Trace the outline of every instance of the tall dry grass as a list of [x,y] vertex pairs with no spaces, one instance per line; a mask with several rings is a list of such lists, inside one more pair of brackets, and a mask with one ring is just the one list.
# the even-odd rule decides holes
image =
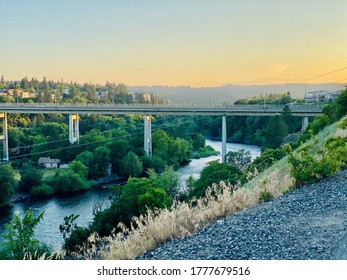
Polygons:
[[246,187],[227,185],[222,182],[218,185],[214,185],[208,189],[205,197],[189,203],[183,202],[178,202],[170,209],[162,209],[154,211],[147,211],[146,215],[138,217],[134,217],[132,226],[128,228],[121,224],[117,227],[121,230],[117,233],[105,238],[99,238],[96,233],[89,237],[89,244],[83,249],[83,258],[88,259],[93,259],[97,258],[106,259],[132,259],[156,248],[165,242],[172,239],[186,236],[192,234],[204,226],[213,221],[242,209],[258,204],[260,194],[264,191],[271,192],[275,198],[293,186],[293,181],[285,164],[281,164],[279,168],[275,168],[265,174],[260,174],[259,178],[266,177],[266,179],[260,180],[254,180],[254,182]]

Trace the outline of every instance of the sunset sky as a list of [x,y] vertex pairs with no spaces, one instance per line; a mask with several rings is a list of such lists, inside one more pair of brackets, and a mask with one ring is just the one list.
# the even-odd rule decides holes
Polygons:
[[[194,87],[223,85],[228,83],[243,85],[305,82],[309,83],[330,82],[347,82],[347,0],[341,0],[196,0],[49,0],[0,0],[0,72],[6,79],[17,80],[25,76],[57,80],[100,83],[104,84],[106,80],[117,83],[122,82],[128,85],[189,85]],[[314,79],[309,79],[341,68],[345,69]]]

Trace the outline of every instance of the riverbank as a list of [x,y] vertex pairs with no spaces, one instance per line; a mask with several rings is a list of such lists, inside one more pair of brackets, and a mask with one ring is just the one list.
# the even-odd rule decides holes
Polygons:
[[197,232],[191,236],[176,240],[169,241],[160,247],[138,258],[141,259],[171,259],[235,259],[239,260],[262,259],[293,259],[302,260],[315,259],[319,260],[338,259],[347,259],[345,250],[347,237],[347,217],[345,213],[347,206],[347,169],[313,184],[305,186],[265,204],[260,204],[228,216],[212,223]]
[[[22,201],[16,202],[13,206],[0,212],[0,243],[2,240],[1,234],[5,232],[5,224],[11,221],[13,213],[24,215],[26,210],[31,207],[35,216],[45,210],[44,218],[37,226],[35,233],[36,238],[50,246],[54,249],[59,250],[64,242],[62,235],[59,231],[59,225],[63,222],[63,218],[72,214],[79,215],[79,217],[76,221],[77,225],[85,227],[93,220],[93,208],[95,204],[102,205],[102,209],[106,208],[110,204],[109,197],[112,191],[106,187],[99,187],[85,192],[66,197],[50,197],[47,199],[31,201]],[[193,177],[197,178],[202,170],[209,161],[216,160],[220,160],[220,156],[213,156],[205,158],[191,160],[187,165],[180,167],[177,171],[180,176],[180,185],[184,188],[188,177],[192,175]],[[243,148],[251,152],[253,158],[260,154],[260,148],[256,146],[233,144],[227,143],[227,150],[237,150]],[[221,151],[221,142],[206,140],[206,145],[211,145],[216,151]]]

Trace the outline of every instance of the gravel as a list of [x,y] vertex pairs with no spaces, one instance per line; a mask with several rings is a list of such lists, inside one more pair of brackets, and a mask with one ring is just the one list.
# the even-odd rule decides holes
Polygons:
[[313,259],[318,260],[341,259],[347,259],[347,169],[313,184],[308,185],[267,203],[261,204],[241,211],[209,224],[191,236],[180,239],[170,241],[158,248],[138,258],[139,259],[152,259],[175,260],[179,259],[208,260],[226,260],[230,259],[237,260],[270,260],[274,259],[297,260],[306,260]]

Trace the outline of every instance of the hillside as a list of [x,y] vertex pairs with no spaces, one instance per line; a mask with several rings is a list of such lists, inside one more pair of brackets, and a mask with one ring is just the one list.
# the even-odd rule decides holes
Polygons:
[[[244,190],[263,188],[272,192],[277,198],[270,202],[254,206],[227,216],[211,223],[191,236],[173,240],[154,250],[143,255],[139,259],[300,259],[347,259],[347,219],[345,212],[347,205],[347,169],[312,184],[307,185],[288,193],[287,192],[293,185],[293,179],[288,172],[290,168],[286,157],[246,185]],[[347,129],[338,129],[334,123],[316,136],[319,141],[318,145],[323,145],[330,136],[347,137]],[[248,198],[252,197],[251,193]]]
[[[172,211],[165,209],[135,220],[138,228],[131,231],[125,230],[114,237],[99,239],[96,235],[90,239],[97,245],[90,251],[84,253],[83,258],[121,259],[133,259],[145,253],[141,258],[146,259],[163,259],[188,258],[215,259],[219,258],[260,259],[288,259],[335,258],[330,253],[337,245],[336,241],[344,238],[344,231],[347,225],[347,220],[342,210],[347,208],[347,195],[346,170],[326,178],[318,182],[294,190],[294,179],[290,173],[290,165],[286,156],[242,187],[235,190],[233,186],[221,185],[222,190],[213,189],[214,195],[210,192],[204,199],[198,200],[194,206],[184,203],[178,203]],[[338,128],[336,123],[325,128],[313,139],[308,141],[305,145],[323,146],[329,137],[334,136],[347,137],[347,129]],[[265,191],[270,192],[275,199],[271,202],[259,205],[260,194]],[[257,241],[253,247],[252,242],[253,238]],[[212,249],[206,244],[210,244],[217,249]],[[278,252],[277,248],[283,248],[282,252]],[[319,220],[326,223],[319,224]],[[244,252],[237,255],[240,250]],[[288,239],[288,243],[283,243]]]

